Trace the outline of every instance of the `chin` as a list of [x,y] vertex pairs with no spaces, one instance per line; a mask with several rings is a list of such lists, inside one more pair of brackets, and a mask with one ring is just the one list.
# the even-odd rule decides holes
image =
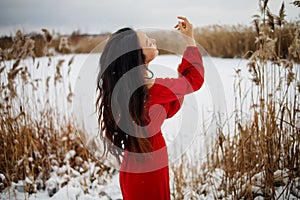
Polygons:
[[146,61],[146,63],[149,63],[156,58],[158,54],[154,54],[153,56],[149,57]]
[[154,59],[156,58],[154,57],[157,57],[159,53],[158,49],[153,49],[153,48],[150,50],[144,51],[144,55],[146,56],[146,62],[148,63],[152,61]]

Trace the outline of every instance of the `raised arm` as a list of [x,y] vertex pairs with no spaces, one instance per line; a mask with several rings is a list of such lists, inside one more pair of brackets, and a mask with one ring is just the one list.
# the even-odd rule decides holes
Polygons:
[[179,78],[156,78],[155,83],[151,89],[153,94],[155,94],[156,98],[154,103],[166,103],[182,99],[184,95],[191,93],[200,89],[204,82],[204,69],[201,55],[197,47],[193,46],[188,46],[185,51],[183,55],[182,61],[178,69],[179,74]]
[[181,63],[178,68],[179,76],[178,78],[164,78],[166,79],[158,78],[155,81],[155,83],[151,89],[153,94],[155,94],[156,98],[154,103],[169,103],[173,101],[179,100],[180,103],[185,95],[191,93],[199,89],[203,85],[204,79],[204,69],[201,54],[196,46],[193,34],[193,25],[185,17],[179,16],[178,19],[179,19],[178,23],[173,27],[179,30],[186,41],[187,46],[183,54],[183,57]]

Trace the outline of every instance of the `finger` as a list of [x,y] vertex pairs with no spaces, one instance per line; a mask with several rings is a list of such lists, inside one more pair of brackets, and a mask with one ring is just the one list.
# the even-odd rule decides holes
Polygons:
[[177,18],[182,20],[186,20],[188,18],[181,16],[177,16]]
[[180,30],[180,26],[178,24],[173,27],[177,30]]
[[187,18],[182,16],[178,16],[177,18],[182,20],[186,22],[189,22]]
[[187,18],[182,16],[178,16],[177,18],[182,20],[187,24],[189,25],[190,23]]
[[186,23],[184,22],[179,22],[181,29],[184,29],[184,31],[187,27]]
[[184,30],[183,23],[180,22],[179,24],[179,28],[182,30]]

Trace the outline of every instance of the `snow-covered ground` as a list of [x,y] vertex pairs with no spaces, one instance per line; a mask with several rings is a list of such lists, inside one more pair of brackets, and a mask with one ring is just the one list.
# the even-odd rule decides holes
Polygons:
[[[166,120],[162,130],[166,139],[170,156],[169,160],[171,164],[177,162],[180,156],[195,145],[200,146],[202,154],[197,159],[205,158],[207,152],[206,145],[207,141],[213,141],[217,139],[215,128],[217,124],[224,123],[234,111],[234,92],[233,87],[235,79],[235,70],[240,69],[243,77],[247,80],[249,76],[246,69],[247,60],[241,59],[225,59],[219,58],[203,57],[206,73],[204,86],[198,91],[193,94],[188,95],[185,99],[182,109],[171,119]],[[57,63],[59,59],[65,59],[66,63],[74,56],[73,64],[69,67],[62,69],[64,76],[69,76],[72,90],[75,94],[73,104],[74,112],[79,120],[83,120],[85,128],[91,133],[90,138],[96,137],[97,128],[96,116],[94,112],[95,90],[97,70],[99,54],[78,54],[80,55],[67,55],[55,57],[52,62]],[[90,184],[89,192],[86,194],[82,188],[80,183],[81,175],[70,179],[69,183],[59,190],[50,198],[47,191],[42,191],[29,196],[23,193],[21,184],[16,184],[11,188],[10,199],[27,199],[31,200],[36,199],[79,199],[83,200],[102,199],[122,199],[118,181],[118,173],[116,173],[105,185],[100,185],[95,182]],[[149,67],[154,73],[156,77],[176,77],[177,73],[176,69],[181,60],[180,56],[174,55],[163,55],[157,57]],[[31,69],[34,77],[43,79],[41,85],[45,85],[46,77],[50,74],[55,72],[55,67],[43,68],[47,65],[48,59],[44,58],[39,58],[35,62],[40,62],[40,67]],[[0,194],[0,200],[9,199],[8,191]],[[215,177],[220,177],[223,171],[216,171]],[[67,95],[69,86],[67,84],[63,90]],[[52,178],[58,180],[54,173]],[[230,127],[233,123],[227,123]],[[225,134],[228,129],[225,126]],[[216,184],[220,179],[216,178]],[[245,85],[243,87],[247,88],[249,86]],[[218,118],[214,115],[218,113]],[[68,75],[69,68],[71,73]]]

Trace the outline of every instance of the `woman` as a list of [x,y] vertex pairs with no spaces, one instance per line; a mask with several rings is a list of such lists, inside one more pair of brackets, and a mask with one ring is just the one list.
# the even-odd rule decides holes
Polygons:
[[127,28],[121,29],[114,33],[109,39],[104,49],[100,59],[100,70],[98,76],[97,89],[99,93],[96,104],[98,112],[98,121],[101,131],[101,136],[105,149],[105,153],[110,152],[121,162],[120,177],[120,184],[124,200],[151,200],[170,199],[168,159],[166,144],[161,132],[161,126],[166,118],[170,118],[180,109],[184,96],[199,89],[202,85],[204,81],[204,71],[201,54],[195,44],[193,33],[193,25],[184,17],[179,17],[178,23],[175,27],[185,37],[187,44],[182,61],[178,68],[179,78],[169,78],[165,79],[157,78],[154,80],[148,77],[148,65],[158,54],[158,52],[155,39],[148,38],[146,34]]

